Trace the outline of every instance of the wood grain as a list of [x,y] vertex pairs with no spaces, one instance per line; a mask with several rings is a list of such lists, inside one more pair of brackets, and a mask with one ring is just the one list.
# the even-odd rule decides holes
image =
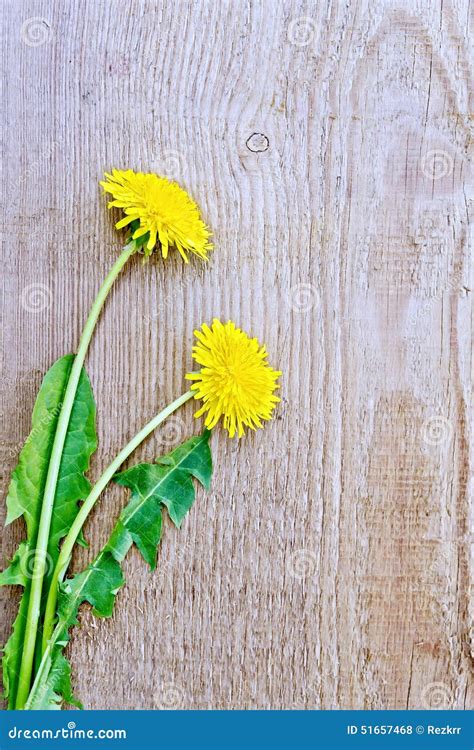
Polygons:
[[[2,0],[3,255],[2,410],[3,491],[29,428],[32,406],[43,373],[56,357],[74,349],[90,304],[121,243],[97,185],[103,171],[113,166],[156,171],[179,180],[197,199],[215,235],[213,263],[184,266],[175,253],[167,262],[131,263],[115,287],[99,323],[87,363],[99,408],[100,447],[90,472],[95,478],[137,428],[183,390],[183,375],[190,366],[193,328],[216,315],[232,319],[267,343],[271,362],[284,372],[278,418],[262,432],[231,443],[219,429],[211,438],[216,468],[212,493],[202,492],[179,534],[167,524],[156,573],[151,574],[135,551],[126,562],[126,583],[112,620],[101,622],[84,612],[70,649],[76,687],[87,708],[472,708],[469,591],[470,380],[472,319],[468,221],[472,210],[472,9],[469,0],[322,2],[278,1]],[[83,565],[105,539],[125,498],[119,488],[110,488],[86,527],[91,551],[78,553],[73,566]],[[151,458],[175,440],[199,429],[188,404],[170,430],[154,435],[134,458]],[[4,589],[0,639],[8,637],[19,593]],[[3,532],[3,558],[10,556],[23,532],[19,522]]]

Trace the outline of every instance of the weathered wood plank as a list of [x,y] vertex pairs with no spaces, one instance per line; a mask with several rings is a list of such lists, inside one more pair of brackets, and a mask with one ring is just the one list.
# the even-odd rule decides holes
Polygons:
[[[279,418],[261,433],[230,443],[218,429],[212,439],[217,468],[211,496],[202,493],[179,534],[167,527],[157,572],[151,575],[136,553],[126,562],[127,583],[112,621],[96,622],[87,612],[70,648],[76,685],[88,708],[216,707],[401,708],[470,706],[468,512],[471,307],[468,222],[473,200],[469,155],[472,120],[472,64],[468,46],[472,20],[469,0],[404,2],[186,2],[5,0],[2,4],[4,247],[3,251],[2,414],[3,490],[29,427],[30,413],[42,374],[57,356],[74,349],[91,300],[121,245],[96,183],[111,166],[157,171],[179,180],[196,197],[216,235],[213,263],[184,267],[178,258],[130,264],[108,302],[87,361],[99,407],[100,448],[91,471],[97,475],[135,430],[183,388],[183,375],[191,364],[192,329],[215,316],[231,317],[267,343],[272,362],[284,372]],[[74,558],[78,566],[103,542],[124,499],[121,489],[108,490],[87,528],[91,549]],[[197,429],[188,406],[170,432],[155,435],[138,453],[149,459],[175,438]],[[1,640],[8,635],[17,601],[17,592],[4,590]],[[22,532],[18,524],[4,532],[3,556],[10,555]]]

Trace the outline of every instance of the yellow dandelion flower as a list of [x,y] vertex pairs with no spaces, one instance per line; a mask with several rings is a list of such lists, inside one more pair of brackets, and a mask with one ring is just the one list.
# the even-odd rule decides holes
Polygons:
[[202,220],[198,206],[187,193],[177,183],[152,173],[136,173],[131,170],[124,171],[114,169],[111,174],[105,173],[106,180],[100,183],[104,190],[112,195],[113,199],[108,204],[109,208],[116,207],[124,209],[125,217],[116,223],[117,229],[130,225],[132,238],[140,241],[140,246],[145,246],[145,255],[149,256],[159,240],[163,258],[167,258],[169,246],[176,246],[184,261],[188,263],[187,252],[192,252],[205,260],[213,245],[209,242],[210,231]]
[[232,438],[237,431],[239,439],[244,433],[244,427],[254,429],[263,427],[262,420],[270,420],[276,404],[281,400],[273,393],[280,386],[275,383],[281,373],[272,369],[266,360],[268,355],[265,346],[261,346],[256,338],[251,339],[230,321],[223,325],[218,319],[214,319],[211,328],[206,325],[194,332],[198,342],[193,349],[193,359],[203,367],[199,372],[187,373],[186,379],[196,381],[190,388],[196,392],[194,398],[203,400],[203,407],[195,413],[196,418],[207,412],[205,423],[209,429],[213,428],[222,415],[224,426]]

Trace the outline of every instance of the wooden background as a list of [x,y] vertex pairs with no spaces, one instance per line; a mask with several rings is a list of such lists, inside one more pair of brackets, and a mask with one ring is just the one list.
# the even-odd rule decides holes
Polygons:
[[[116,285],[101,318],[87,362],[99,408],[100,447],[91,465],[94,478],[144,422],[184,389],[183,375],[191,366],[192,329],[215,316],[230,318],[267,343],[273,366],[284,371],[279,415],[266,429],[237,443],[216,428],[212,441],[216,470],[211,494],[200,493],[180,533],[167,524],[156,573],[151,574],[135,550],[126,562],[126,579],[113,620],[97,621],[86,611],[70,647],[76,687],[87,708],[403,708],[471,706],[469,625],[469,434],[471,311],[468,226],[473,194],[469,157],[472,116],[472,9],[469,0],[252,1],[2,0],[3,297],[2,406],[3,497],[28,425],[40,378],[56,357],[74,349],[94,294],[122,245],[97,182],[112,166],[158,172],[179,180],[199,202],[216,240],[212,263],[184,265],[175,252],[166,264],[156,256],[147,267],[135,258]],[[108,490],[86,528],[92,549],[75,557],[76,567],[99,549],[126,497],[118,487]],[[149,459],[199,429],[191,405],[136,453],[134,460]],[[2,591],[1,641],[7,638],[18,600],[18,590]],[[20,522],[4,531],[3,560],[10,556],[22,534]]]

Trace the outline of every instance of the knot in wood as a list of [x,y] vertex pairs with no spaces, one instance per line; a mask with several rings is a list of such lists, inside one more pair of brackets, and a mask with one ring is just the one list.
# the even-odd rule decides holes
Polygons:
[[265,134],[261,133],[254,133],[246,140],[246,145],[249,150],[253,152],[262,152],[266,151],[269,147],[269,140]]

